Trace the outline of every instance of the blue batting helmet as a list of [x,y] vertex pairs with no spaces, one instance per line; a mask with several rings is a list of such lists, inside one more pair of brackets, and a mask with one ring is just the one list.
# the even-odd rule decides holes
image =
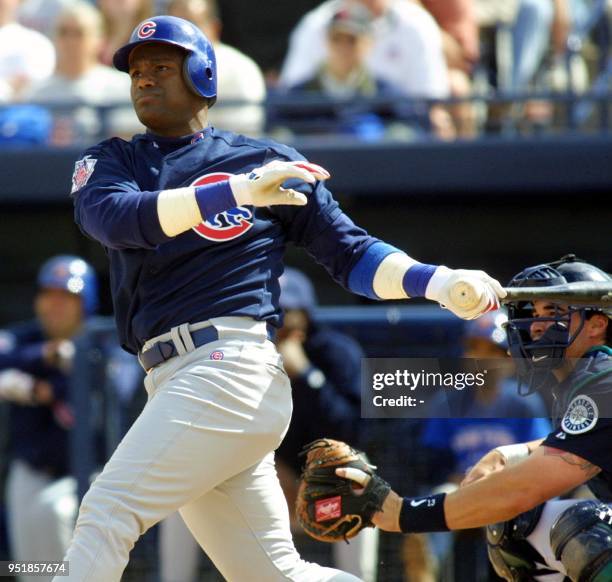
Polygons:
[[302,309],[310,312],[317,304],[317,299],[313,284],[305,274],[298,270],[287,266],[279,279],[281,291],[279,302],[282,309],[286,310],[295,309]]
[[507,350],[508,346],[504,325],[508,320],[506,313],[500,309],[496,311],[487,313],[475,320],[466,322],[465,335],[465,339],[476,338],[481,338],[489,341],[504,350]]
[[40,268],[37,281],[40,288],[48,288],[65,290],[76,295],[82,296],[84,311],[86,315],[93,315],[98,309],[98,286],[96,273],[91,265],[78,256],[68,255],[60,255],[48,259]]
[[216,101],[217,84],[216,60],[213,47],[210,41],[196,25],[189,21],[174,16],[158,16],[146,20],[137,25],[132,33],[128,43],[116,51],[113,58],[113,64],[119,71],[128,72],[129,68],[129,56],[132,50],[138,45],[149,42],[155,42],[169,44],[184,49],[188,54],[185,60],[183,72],[187,85],[198,95],[211,100],[209,107]]

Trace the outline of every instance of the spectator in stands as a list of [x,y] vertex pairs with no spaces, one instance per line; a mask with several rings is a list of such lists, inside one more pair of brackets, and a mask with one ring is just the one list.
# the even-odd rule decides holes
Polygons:
[[[33,305],[37,320],[0,332],[0,400],[9,403],[9,441],[8,445],[9,469],[6,491],[10,546],[13,560],[61,561],[71,538],[78,507],[74,480],[68,476],[68,433],[74,421],[69,402],[69,374],[74,348],[70,340],[80,331],[86,317],[94,313],[97,306],[97,281],[92,267],[79,257],[62,255],[50,259],[41,267],[38,277],[38,291]],[[20,582],[50,580],[53,576],[19,577]]]
[[378,90],[386,88],[388,85],[366,69],[365,61],[371,47],[372,15],[364,6],[353,2],[347,2],[338,7],[327,24],[326,35],[326,55],[315,75],[294,86],[295,89],[321,91],[332,97],[352,97],[356,95],[373,96]]
[[307,106],[291,104],[278,112],[279,121],[296,133],[351,133],[367,139],[378,138],[384,134],[386,117],[392,121],[401,116],[401,111],[394,111],[393,103],[378,105],[360,101],[348,104],[341,101],[361,97],[365,98],[386,97],[391,100],[400,96],[399,90],[369,71],[365,63],[371,47],[372,35],[372,15],[363,5],[353,2],[346,2],[338,6],[327,26],[326,40],[327,48],[326,56],[319,69],[313,77],[290,88],[289,92],[306,99],[313,94],[328,97],[326,101]]
[[[98,57],[103,39],[103,22],[100,12],[93,6],[84,0],[75,0],[72,4],[63,10],[58,18],[54,36],[57,59],[55,74],[50,78],[33,86],[27,97],[33,101],[41,103],[74,105],[77,110],[65,112],[56,112],[53,142],[57,145],[65,145],[78,141],[91,140],[100,129],[100,121],[97,112],[89,107],[76,107],[80,105],[101,106],[118,105],[126,102],[130,85],[129,78],[112,68],[100,63]],[[111,127],[119,133],[125,133],[132,130],[138,131],[140,126],[129,106],[109,113],[108,121]],[[121,131],[121,125],[128,125]]]
[[38,32],[24,27],[16,22],[17,11],[19,4],[19,0],[0,0],[0,103],[18,100],[32,82],[44,80],[52,74],[55,63],[55,52],[52,44],[45,36]]
[[570,29],[570,17],[569,0],[520,0],[515,21],[512,28],[513,62],[511,82],[511,89],[519,91],[528,89],[549,50],[554,54],[563,54],[565,50],[567,39]]
[[[443,50],[448,70],[450,92],[453,97],[464,98],[471,96],[472,92],[472,72],[480,57],[479,33],[474,0],[421,0],[421,4],[432,14],[441,29]],[[471,102],[464,102],[453,106],[450,110],[454,120],[458,135],[462,137],[474,137],[477,131],[476,108]]]
[[98,0],[97,4],[103,15],[105,26],[105,36],[100,55],[100,59],[103,64],[111,65],[113,55],[117,49],[125,44],[128,40],[132,31],[138,23],[153,15],[153,0]]
[[[366,62],[372,73],[397,86],[404,95],[417,98],[445,98],[449,96],[448,73],[443,52],[440,30],[432,16],[419,5],[407,0],[351,0],[365,5],[375,18],[372,49]],[[344,0],[328,0],[302,17],[291,34],[288,53],[282,68],[280,80],[282,86],[289,87],[302,82],[314,75],[325,57],[325,34],[330,20]],[[455,137],[454,127],[444,107],[432,107],[431,118],[432,127],[438,136],[445,138]]]
[[73,0],[23,0],[20,4],[17,18],[20,24],[38,31],[49,37],[53,36],[56,25],[57,18],[61,12],[73,2]]
[[[445,393],[433,405],[422,431],[421,442],[432,454],[432,484],[440,486],[440,490],[449,491],[457,488],[469,468],[493,447],[537,439],[551,432],[547,412],[543,402],[537,393],[526,398],[519,396],[515,380],[511,377],[512,369],[511,361],[507,355],[507,343],[505,331],[502,326],[508,318],[502,312],[494,312],[468,323],[464,341],[464,357],[482,360],[488,371],[486,389],[479,390],[454,392],[447,398]],[[457,580],[472,579],[487,580],[487,575],[474,575],[480,569],[489,572],[483,533],[467,531],[456,534],[434,534],[430,536],[439,561],[444,562],[449,556],[452,544],[461,549],[457,554],[462,556],[462,560],[455,560],[454,576]],[[453,418],[448,418],[449,410],[457,415]],[[507,360],[508,368],[503,365]]]
[[[496,82],[499,89],[511,92],[524,93],[533,90],[548,90],[554,88],[548,81],[559,75],[545,73],[549,66],[553,65],[557,72],[566,68],[564,56],[567,46],[568,36],[572,27],[572,20],[584,20],[585,9],[585,0],[517,0],[513,2],[502,2],[488,3],[483,0],[477,0],[477,6],[481,21],[485,26],[508,31],[507,35],[497,35],[497,42],[507,46],[507,50],[501,52],[498,47],[496,60],[497,78]],[[499,107],[493,113],[494,120],[512,128],[524,117],[529,121],[538,124],[546,124],[550,122],[553,108],[551,102],[539,100],[531,100]]]
[[253,60],[238,50],[220,41],[221,30],[222,26],[216,0],[170,0],[167,10],[168,14],[192,21],[201,29],[214,45],[218,69],[218,93],[225,102],[237,101],[245,104],[234,106],[217,103],[214,109],[209,111],[209,123],[221,129],[252,135],[262,134],[264,121],[264,112],[262,104],[266,97],[266,88],[262,72]]

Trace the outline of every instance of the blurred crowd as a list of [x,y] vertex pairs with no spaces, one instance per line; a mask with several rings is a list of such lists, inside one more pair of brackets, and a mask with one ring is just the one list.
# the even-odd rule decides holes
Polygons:
[[[82,145],[108,135],[128,137],[143,130],[129,105],[129,77],[112,68],[112,54],[126,42],[135,26],[152,15],[165,13],[186,18],[197,24],[213,42],[217,54],[220,98],[209,119],[217,127],[255,136],[264,132],[281,137],[340,134],[367,140],[384,138],[413,139],[430,135],[440,139],[471,138],[486,132],[555,126],[560,108],[547,95],[585,92],[594,86],[606,90],[611,71],[605,39],[609,27],[610,4],[609,0],[326,0],[301,16],[291,31],[260,31],[288,48],[282,62],[263,71],[250,56],[223,42],[222,19],[242,18],[213,0],[0,0],[0,144]],[[475,96],[516,95],[519,99],[486,106]]]

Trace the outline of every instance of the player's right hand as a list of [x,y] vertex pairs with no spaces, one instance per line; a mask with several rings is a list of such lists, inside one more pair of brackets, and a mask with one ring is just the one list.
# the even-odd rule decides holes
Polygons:
[[6,400],[22,404],[32,404],[33,392],[35,380],[32,376],[17,369],[8,369],[0,373],[0,400]]
[[285,161],[275,160],[267,164],[255,169],[249,174],[241,174],[230,177],[229,183],[238,206],[251,205],[257,207],[263,207],[275,205],[294,205],[301,206],[307,204],[307,199],[304,194],[292,189],[283,188],[282,184],[291,179],[297,179],[309,183],[327,179],[331,176],[324,168],[306,161]]
[[466,477],[460,482],[460,487],[463,487],[469,484],[477,481],[492,473],[499,471],[505,468],[506,464],[505,458],[497,449],[493,449],[485,455],[473,466],[466,472]]
[[[483,271],[476,270],[450,269],[440,265],[436,270],[429,282],[425,294],[426,298],[436,301],[459,317],[468,320],[475,319],[488,312],[500,308],[500,298],[505,297],[506,292],[499,282]],[[478,299],[475,304],[468,307],[458,304],[453,298],[453,287],[463,281],[469,281]]]

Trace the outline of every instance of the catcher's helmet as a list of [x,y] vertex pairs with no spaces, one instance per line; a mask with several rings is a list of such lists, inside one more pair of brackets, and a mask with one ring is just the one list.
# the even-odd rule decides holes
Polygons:
[[128,43],[116,51],[113,58],[113,64],[119,71],[128,72],[129,68],[129,56],[132,50],[138,45],[149,42],[156,42],[168,44],[184,49],[188,54],[185,59],[183,73],[187,84],[197,95],[210,99],[209,107],[213,105],[216,99],[217,83],[216,61],[213,46],[209,40],[198,27],[191,22],[183,19],[171,16],[158,16],[146,20],[138,24],[132,33]]
[[[533,303],[525,301],[508,302],[508,320],[506,328],[509,350],[515,362],[518,376],[521,384],[522,393],[530,393],[544,386],[548,381],[550,372],[561,365],[567,348],[576,338],[582,329],[589,313],[602,313],[612,318],[612,310],[583,306],[568,306],[567,311],[552,303],[555,311],[548,317],[533,317]],[[545,287],[581,281],[599,282],[612,280],[612,277],[600,269],[575,257],[575,255],[569,254],[556,261],[527,268],[514,276],[508,284],[509,287]],[[532,337],[531,327],[536,322],[549,322],[549,325],[539,338]],[[578,327],[570,336],[570,320],[573,313],[578,313],[581,318]]]
[[82,296],[84,310],[86,315],[91,315],[95,313],[98,307],[98,286],[96,273],[89,263],[77,256],[67,255],[59,255],[49,259],[40,267],[37,280],[39,288],[48,288],[65,290],[76,295]]

